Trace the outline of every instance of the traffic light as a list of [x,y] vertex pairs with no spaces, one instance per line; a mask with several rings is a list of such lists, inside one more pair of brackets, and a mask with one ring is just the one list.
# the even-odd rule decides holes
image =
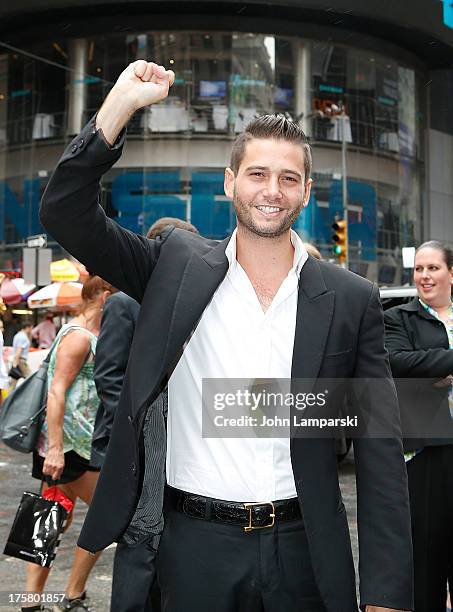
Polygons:
[[347,221],[344,219],[336,219],[332,225],[333,234],[332,237],[333,245],[332,249],[334,254],[338,257],[341,264],[346,260],[347,250]]

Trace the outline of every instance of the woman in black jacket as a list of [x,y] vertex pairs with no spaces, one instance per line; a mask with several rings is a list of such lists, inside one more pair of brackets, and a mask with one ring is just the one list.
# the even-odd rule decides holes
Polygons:
[[401,413],[405,453],[409,484],[414,551],[415,591],[415,612],[444,612],[447,593],[447,582],[453,562],[453,320],[453,311],[451,295],[453,282],[453,250],[439,241],[429,241],[418,247],[415,257],[414,280],[418,295],[410,303],[392,308],[385,313],[386,342],[393,374],[396,380]]

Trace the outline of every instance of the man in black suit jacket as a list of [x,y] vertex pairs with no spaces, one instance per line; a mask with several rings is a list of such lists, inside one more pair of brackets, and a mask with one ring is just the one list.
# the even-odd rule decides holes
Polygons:
[[139,61],[130,65],[120,76],[98,114],[65,151],[43,197],[40,219],[51,235],[87,266],[142,304],[120,402],[102,474],[78,544],[93,552],[120,538],[133,516],[142,485],[141,431],[147,409],[169,382],[169,434],[167,460],[168,501],[157,563],[165,612],[260,610],[351,612],[357,610],[354,571],[347,521],[339,487],[334,439],[325,437],[305,439],[297,435],[254,445],[242,438],[238,440],[206,439],[201,436],[201,379],[225,377],[262,377],[262,372],[293,381],[339,378],[380,379],[380,394],[363,396],[355,410],[386,420],[391,433],[385,437],[359,437],[354,440],[357,476],[361,609],[370,612],[412,609],[412,557],[407,486],[396,397],[384,346],[382,312],[377,288],[365,279],[308,256],[298,236],[289,229],[309,199],[311,158],[304,134],[297,125],[283,117],[266,116],[254,121],[234,144],[231,165],[225,172],[225,193],[233,202],[238,220],[237,232],[219,243],[175,229],[154,242],[133,234],[108,219],[98,203],[99,179],[118,160],[124,140],[123,128],[135,110],[165,98],[175,75],[156,64]]

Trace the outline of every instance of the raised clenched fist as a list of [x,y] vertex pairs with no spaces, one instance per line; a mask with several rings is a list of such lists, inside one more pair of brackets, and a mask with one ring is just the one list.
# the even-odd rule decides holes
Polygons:
[[121,131],[136,111],[151,104],[157,103],[165,99],[175,78],[173,71],[167,70],[162,66],[143,60],[139,60],[130,64],[121,74],[103,104],[96,117],[96,127],[101,130],[104,138],[109,145],[113,145]]
[[144,107],[161,101],[167,97],[169,89],[174,82],[175,76],[173,70],[166,70],[164,67],[153,62],[147,62],[144,60],[137,60],[129,65],[120,75],[114,87],[117,91],[121,91],[127,97],[131,104],[134,112]]

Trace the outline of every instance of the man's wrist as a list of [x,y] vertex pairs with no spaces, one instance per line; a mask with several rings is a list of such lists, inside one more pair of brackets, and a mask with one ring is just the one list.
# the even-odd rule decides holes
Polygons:
[[136,109],[133,102],[128,94],[115,86],[108,95],[96,116],[96,129],[100,131],[103,138],[110,147],[113,146],[119,135],[133,115]]

